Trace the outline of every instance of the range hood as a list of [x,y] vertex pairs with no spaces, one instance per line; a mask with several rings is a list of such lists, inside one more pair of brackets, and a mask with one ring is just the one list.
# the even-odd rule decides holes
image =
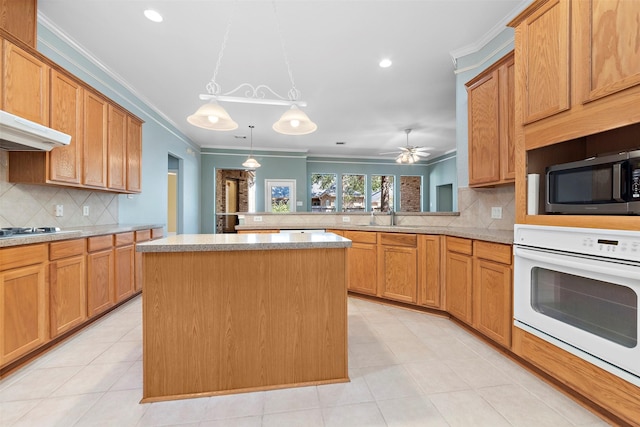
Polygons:
[[10,151],[49,151],[55,147],[68,145],[71,140],[71,136],[66,134],[31,121],[22,118],[7,112],[0,110],[0,149]]

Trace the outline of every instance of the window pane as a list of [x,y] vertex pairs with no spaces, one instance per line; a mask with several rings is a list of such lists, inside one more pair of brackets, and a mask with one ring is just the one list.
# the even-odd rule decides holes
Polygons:
[[312,212],[335,212],[336,192],[336,188],[337,174],[311,174],[311,200]]
[[372,176],[371,191],[371,209],[380,212],[387,212],[393,209],[394,205],[394,176],[376,175]]
[[356,212],[365,210],[365,175],[356,175],[346,174],[342,176],[342,212]]
[[421,200],[422,176],[400,176],[400,211],[405,212],[421,212]]

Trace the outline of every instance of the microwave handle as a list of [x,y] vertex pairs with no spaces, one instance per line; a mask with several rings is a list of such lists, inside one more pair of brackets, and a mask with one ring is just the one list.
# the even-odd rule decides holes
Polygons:
[[620,202],[625,201],[621,197],[621,192],[622,170],[622,163],[615,163],[613,166],[613,175],[612,180],[613,190],[612,195],[614,200]]

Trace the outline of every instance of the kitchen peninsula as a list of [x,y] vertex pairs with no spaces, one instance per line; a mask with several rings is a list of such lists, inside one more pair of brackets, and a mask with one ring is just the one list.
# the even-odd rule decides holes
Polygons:
[[138,245],[136,250],[143,253],[145,295],[143,302],[143,402],[348,381],[347,358],[347,320],[346,249],[352,244],[349,240],[331,233],[299,234],[179,235]]

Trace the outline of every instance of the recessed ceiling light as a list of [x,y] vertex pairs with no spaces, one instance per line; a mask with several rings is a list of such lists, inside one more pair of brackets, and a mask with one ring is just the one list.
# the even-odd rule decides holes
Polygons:
[[337,144],[335,145],[345,145],[346,143],[347,142],[339,141],[335,143]]
[[148,9],[144,11],[144,13],[145,17],[150,20],[158,23],[163,21],[163,17],[160,13],[156,11],[151,9]]
[[379,62],[379,66],[382,68],[387,68],[391,66],[392,65],[392,61],[390,59],[386,58],[384,59],[383,59]]

